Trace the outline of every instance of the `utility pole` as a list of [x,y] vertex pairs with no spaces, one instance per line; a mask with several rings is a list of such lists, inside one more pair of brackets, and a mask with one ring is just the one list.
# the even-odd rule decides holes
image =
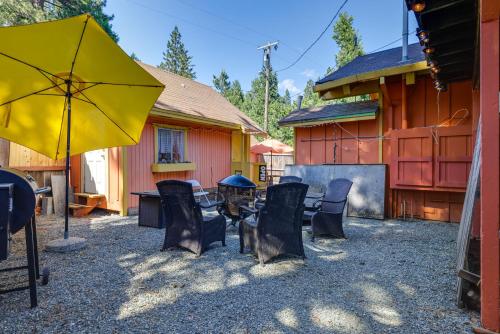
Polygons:
[[269,87],[270,67],[271,69],[270,62],[271,51],[273,47],[276,51],[278,46],[278,41],[274,42],[269,42],[266,44],[257,48],[258,50],[263,49],[264,51],[264,64],[266,81],[265,90],[264,114],[264,131],[268,132],[268,118],[269,96]]

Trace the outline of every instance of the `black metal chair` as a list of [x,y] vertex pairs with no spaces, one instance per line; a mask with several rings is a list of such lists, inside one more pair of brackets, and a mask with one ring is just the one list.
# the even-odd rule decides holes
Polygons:
[[301,177],[293,176],[280,176],[279,180],[279,184],[291,182],[296,182],[300,183],[302,182],[302,178]]
[[166,226],[165,237],[162,251],[176,247],[186,248],[199,256],[207,249],[210,244],[217,241],[221,241],[223,246],[225,246],[226,221],[223,215],[218,214],[214,217],[203,217],[201,208],[209,208],[221,205],[221,202],[213,202],[210,204],[206,204],[197,203],[194,198],[192,185],[186,182],[174,180],[164,180],[156,184],[159,192],[166,220]]
[[257,255],[261,265],[273,258],[277,256],[286,254],[291,255],[295,255],[305,259],[302,237],[302,217],[304,209],[304,200],[309,186],[305,184],[293,182],[280,184],[268,187],[266,201],[261,209],[250,208],[245,206],[240,207],[240,211],[255,214],[242,221],[239,226],[240,248],[242,254],[247,246]]
[[335,179],[330,182],[324,197],[315,202],[312,209],[316,211],[312,216],[311,220],[312,242],[316,236],[332,236],[335,238],[346,238],[343,229],[343,212],[352,183],[350,180],[339,178],[341,179]]

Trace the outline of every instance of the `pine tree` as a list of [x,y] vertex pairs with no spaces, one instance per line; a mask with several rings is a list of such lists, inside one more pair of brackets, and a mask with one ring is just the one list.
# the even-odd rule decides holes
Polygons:
[[286,89],[283,97],[283,103],[288,104],[286,105],[291,105],[291,97],[290,93],[288,89]]
[[[292,105],[285,102],[287,98],[279,95],[278,86],[278,78],[276,72],[270,70],[269,87],[269,94],[268,133],[270,136],[288,144],[291,144],[293,140],[293,130],[290,128],[279,127],[278,121],[292,111]],[[265,78],[264,68],[252,82],[252,88],[245,96],[241,109],[245,113],[260,125],[263,126],[264,120],[264,112]]]
[[314,85],[315,85],[314,81],[310,79],[311,80],[308,80],[304,89],[304,93],[302,103],[302,108],[306,108],[324,105],[328,103],[328,102],[323,101],[315,91],[314,93]]
[[[264,120],[264,111],[265,89],[266,76],[263,68],[259,73],[258,77],[253,80],[251,86],[251,90],[246,94],[242,108],[243,111],[260,125],[263,126]],[[279,98],[277,73],[271,70],[270,72],[269,85],[269,106],[275,100]],[[268,114],[271,115],[271,107]]]
[[195,79],[196,75],[193,69],[193,66],[191,62],[192,57],[190,56],[181,39],[181,33],[176,25],[170,35],[170,39],[167,44],[167,50],[163,54],[163,60],[158,67],[165,70],[172,72],[191,79]]
[[238,108],[241,109],[244,102],[244,95],[240,84],[238,80],[234,80],[236,81],[232,82],[230,87],[226,95],[225,96],[228,100],[230,102]]
[[231,87],[231,83],[230,83],[228,74],[227,73],[223,68],[218,76],[213,75],[213,83],[216,90],[223,95],[227,97],[227,94]]
[[353,26],[353,22],[354,18],[346,12],[340,14],[339,18],[333,28],[333,35],[332,37],[339,47],[339,51],[336,56],[336,67],[337,69],[345,65],[357,57],[364,54],[361,40]]
[[111,22],[114,18],[114,15],[106,15],[103,11],[106,5],[106,0],[55,0],[51,1],[35,0],[0,0],[0,26],[16,25],[34,23],[47,20],[61,19],[86,13],[90,13],[101,26],[110,36],[116,42],[119,40],[118,35],[113,31]]
[[133,51],[130,55],[130,59],[131,58],[136,61],[141,61],[138,57]]

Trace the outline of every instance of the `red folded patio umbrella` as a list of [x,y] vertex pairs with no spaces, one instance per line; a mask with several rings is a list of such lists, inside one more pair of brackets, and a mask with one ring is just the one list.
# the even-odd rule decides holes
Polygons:
[[277,140],[272,138],[269,138],[257,144],[253,145],[250,149],[251,153],[260,154],[271,153],[271,177],[273,172],[273,168],[272,163],[273,165],[272,154],[279,154],[292,153],[294,148]]

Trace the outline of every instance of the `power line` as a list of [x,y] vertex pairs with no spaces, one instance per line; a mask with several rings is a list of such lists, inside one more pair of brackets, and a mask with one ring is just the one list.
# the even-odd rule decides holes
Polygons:
[[[259,44],[250,41],[239,38],[211,28],[185,19],[176,15],[171,14],[162,10],[157,9],[132,0],[125,0],[136,5],[144,8],[154,13],[170,17],[179,20],[203,30],[203,31],[207,31],[207,30],[220,35],[240,42],[255,47]],[[290,60],[285,58],[278,55],[277,57],[287,62]]]
[[[402,40],[404,38],[402,37],[399,38],[394,40],[386,44],[371,51],[366,54],[369,54],[374,53],[381,50]],[[417,31],[412,31],[414,32],[410,32],[409,35],[414,33]]]
[[344,0],[344,1],[333,17],[328,24],[321,33],[297,59],[292,63],[288,66],[279,70],[275,71],[278,72],[284,71],[292,67],[298,63],[305,55],[321,38],[327,31],[339,14],[348,1],[349,0]]
[[252,47],[256,47],[257,43],[255,43],[224,33],[206,26],[201,25],[172,14],[166,12],[161,10],[156,9],[135,1],[131,0],[125,0],[136,5],[144,8],[150,11],[182,21],[186,23],[197,27],[204,30],[208,30],[212,32],[238,41],[245,44],[251,45]]
[[[272,40],[277,40],[276,36],[271,36],[268,34],[242,24],[236,21],[227,18],[211,11],[196,6],[190,3],[179,0],[175,0],[180,4],[197,10],[227,22],[244,29],[255,34],[266,38]],[[280,39],[280,44],[281,44],[298,54],[302,52],[300,49],[285,42]],[[317,65],[324,66],[318,62],[310,57],[305,57],[310,61]],[[279,58],[284,59],[283,57],[277,56]]]

